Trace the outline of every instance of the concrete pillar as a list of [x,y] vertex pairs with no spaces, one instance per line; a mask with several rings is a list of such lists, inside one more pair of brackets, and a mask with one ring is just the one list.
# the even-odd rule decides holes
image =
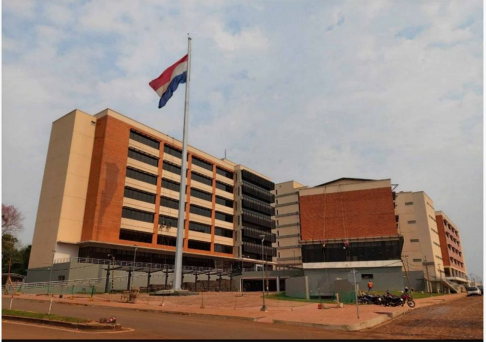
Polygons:
[[276,288],[277,292],[280,292],[280,278],[278,275],[276,278]]

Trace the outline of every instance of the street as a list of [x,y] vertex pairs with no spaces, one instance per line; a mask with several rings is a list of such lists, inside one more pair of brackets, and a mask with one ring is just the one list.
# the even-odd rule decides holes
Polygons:
[[[375,334],[358,334],[354,332],[333,331],[297,326],[289,326],[277,324],[260,323],[242,320],[200,316],[186,316],[182,315],[137,311],[126,309],[54,304],[52,310],[53,314],[79,317],[94,320],[104,317],[115,316],[122,327],[132,328],[133,331],[110,333],[88,333],[63,330],[30,325],[27,330],[25,325],[3,321],[3,330],[2,334],[4,339],[140,339],[356,339],[391,339],[391,335]],[[49,303],[27,300],[15,299],[13,309],[41,312],[47,312]],[[3,308],[8,307],[10,302],[9,298],[3,298]]]
[[[338,331],[307,327],[253,322],[239,319],[204,316],[191,316],[153,312],[147,312],[121,308],[83,306],[77,305],[53,304],[52,314],[79,317],[94,320],[101,318],[115,316],[123,328],[132,328],[128,331],[95,333],[75,331],[3,321],[3,329],[2,338],[7,339],[282,339],[423,339],[444,339],[448,338],[479,339],[483,338],[483,296],[479,297],[467,297],[437,305],[415,309],[404,315],[374,328],[357,332]],[[13,309],[41,312],[47,312],[49,303],[15,298]],[[4,308],[9,306],[10,300],[4,297],[2,304]]]

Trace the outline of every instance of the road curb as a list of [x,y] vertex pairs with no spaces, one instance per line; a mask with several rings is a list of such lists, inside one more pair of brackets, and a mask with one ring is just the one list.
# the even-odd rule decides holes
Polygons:
[[109,331],[117,330],[121,330],[121,324],[112,324],[90,323],[76,323],[59,321],[55,320],[51,320],[36,318],[26,317],[22,317],[7,315],[2,315],[2,320],[17,321],[38,324],[47,325],[66,328],[77,330],[111,330]]

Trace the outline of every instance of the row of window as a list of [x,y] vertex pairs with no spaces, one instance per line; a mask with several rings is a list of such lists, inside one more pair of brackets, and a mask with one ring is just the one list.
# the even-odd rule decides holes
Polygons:
[[211,213],[212,211],[213,210],[202,207],[194,205],[190,205],[190,213],[191,213],[211,218]]
[[233,201],[217,196],[216,195],[216,200],[215,198],[216,203],[227,207],[233,208]]
[[128,187],[125,187],[124,195],[125,197],[145,202],[153,204],[155,204],[156,195],[147,192],[132,188]]
[[218,181],[216,181],[216,188],[230,193],[233,193],[233,186],[229,185],[226,184]]
[[181,159],[182,157],[182,151],[173,147],[168,145],[164,145],[164,153],[166,153],[170,155],[174,156]]
[[[131,130],[130,133],[130,139],[137,141],[153,148],[158,149],[160,148],[160,142],[156,140],[138,132]],[[178,158],[182,158],[182,151],[174,147],[168,145],[164,145],[164,153],[174,156]],[[197,157],[193,157],[192,162],[194,164],[210,171],[213,171],[213,165]],[[217,166],[216,171],[217,173],[228,178],[233,179],[233,173],[222,169]],[[176,170],[174,169],[168,171],[174,172]],[[180,175],[180,167],[178,172]],[[143,160],[139,161],[147,162]]]
[[158,166],[158,162],[159,158],[155,157],[132,148],[129,148],[128,155],[128,157],[145,163],[156,167]]
[[212,200],[212,194],[193,188],[191,188],[191,196],[211,202]]
[[259,176],[246,170],[242,170],[242,179],[243,181],[247,181],[261,188],[268,190],[273,190],[275,189],[275,185],[274,183]]
[[247,195],[259,200],[268,203],[273,203],[275,198],[274,199],[274,195],[270,193],[270,192],[252,184],[244,181],[242,184],[242,194]]
[[195,222],[189,222],[189,230],[207,234],[210,234],[211,232],[211,226]]
[[160,200],[160,206],[179,210],[179,201],[174,199],[165,197],[161,197]]
[[127,177],[134,179],[151,184],[156,185],[157,183],[157,176],[137,169],[131,167],[127,167],[126,174]]
[[302,250],[303,262],[329,262],[352,261],[394,260],[400,260],[403,240],[390,241],[358,242],[351,242],[348,249],[343,249],[343,243],[329,243],[325,245],[320,244],[306,245],[302,245]]
[[195,157],[194,158],[193,156],[192,161],[193,164],[203,168],[212,172],[213,170],[213,165],[202,160],[202,159]]
[[174,181],[163,178],[162,181],[162,188],[178,192],[180,192],[180,183],[174,182]]
[[202,175],[192,172],[191,173],[191,179],[198,182],[205,184],[209,186],[212,186],[212,179]]
[[130,132],[130,139],[132,139],[139,142],[156,149],[159,149],[159,141],[158,141],[140,133],[132,130]]
[[233,173],[222,169],[218,167],[216,169],[216,173],[230,179],[233,179]]
[[146,222],[154,222],[154,213],[147,212],[135,209],[124,207],[123,206],[122,213],[122,217],[124,218],[136,220]]
[[163,163],[163,170],[165,170],[176,174],[179,175],[181,174],[181,167],[177,165],[171,163],[164,160]]

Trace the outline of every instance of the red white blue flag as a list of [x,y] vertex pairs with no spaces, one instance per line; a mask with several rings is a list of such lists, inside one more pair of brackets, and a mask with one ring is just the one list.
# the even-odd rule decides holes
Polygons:
[[162,108],[168,101],[172,97],[173,93],[178,87],[179,83],[186,83],[187,78],[188,60],[188,55],[186,55],[174,64],[168,68],[157,78],[151,81],[149,84],[160,97],[159,104],[158,108]]

